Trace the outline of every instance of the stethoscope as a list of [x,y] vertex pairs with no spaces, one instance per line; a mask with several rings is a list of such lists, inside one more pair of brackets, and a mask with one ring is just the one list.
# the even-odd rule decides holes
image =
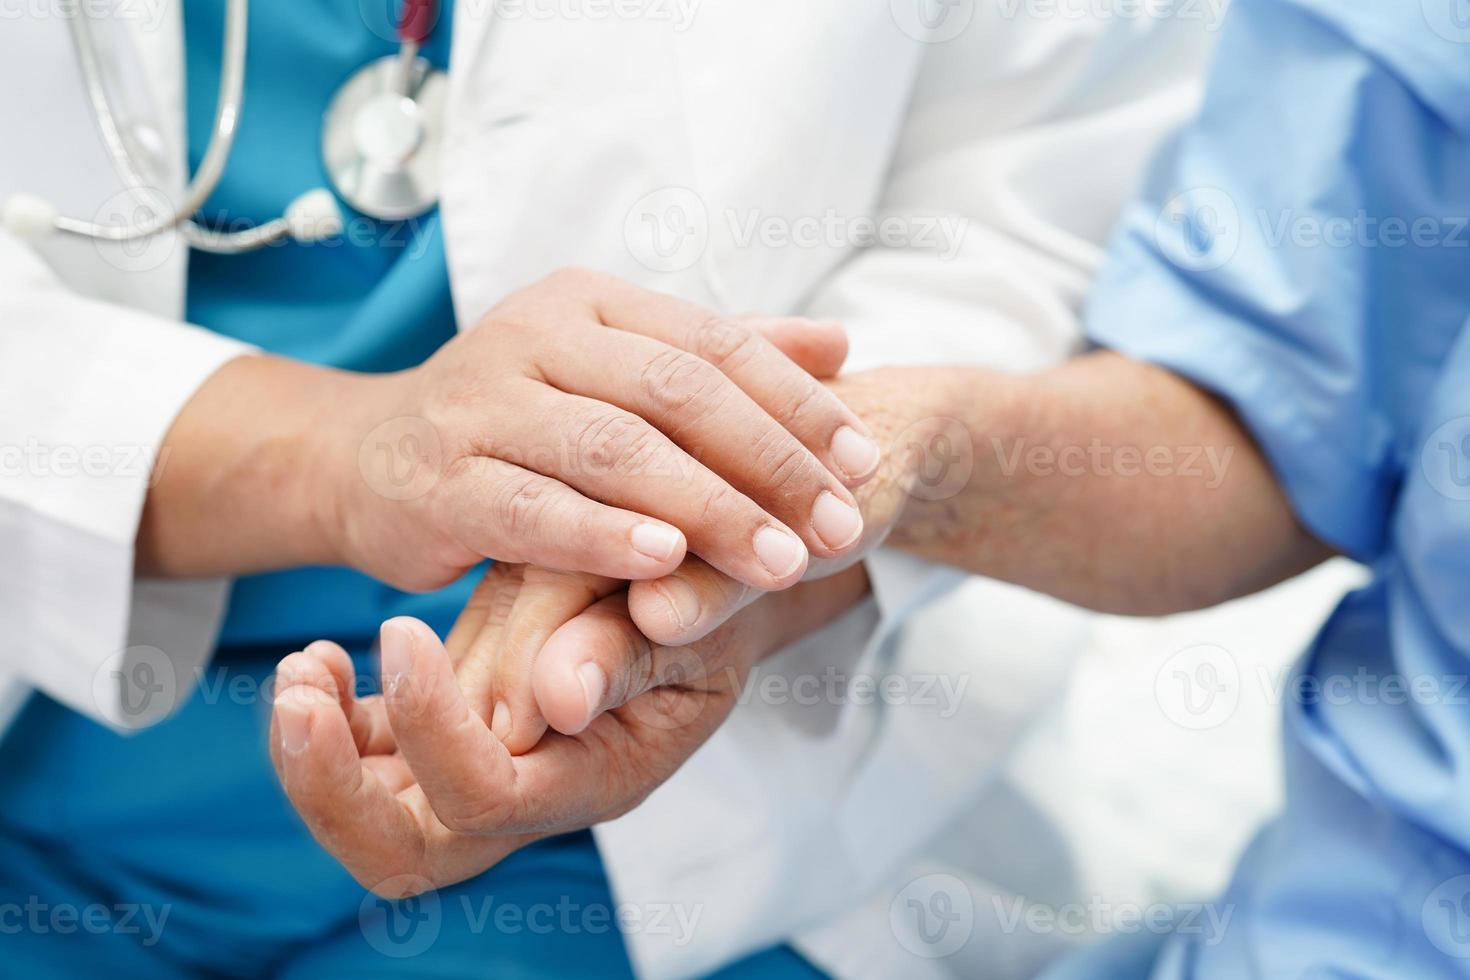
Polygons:
[[[437,19],[437,0],[404,0],[397,28],[399,52],[365,65],[340,88],[329,105],[323,122],[322,153],[326,171],[336,194],[358,212],[380,220],[405,220],[430,210],[438,201],[438,160],[447,87],[444,74],[418,55]],[[226,0],[220,91],[210,137],[200,163],[177,204],[145,209],[142,219],[132,222],[102,223],[64,215],[43,198],[25,193],[8,198],[0,210],[0,226],[21,237],[38,238],[57,233],[105,242],[135,242],[177,229],[192,248],[220,254],[239,254],[287,239],[308,242],[335,237],[343,230],[343,217],[335,196],[324,187],[308,191],[291,202],[280,217],[244,230],[225,232],[202,227],[192,219],[218,185],[232,151],[243,105],[249,0]],[[149,187],[128,140],[123,135],[102,73],[86,4],[68,20],[88,97],[104,143],[120,176],[132,191],[146,191]]]

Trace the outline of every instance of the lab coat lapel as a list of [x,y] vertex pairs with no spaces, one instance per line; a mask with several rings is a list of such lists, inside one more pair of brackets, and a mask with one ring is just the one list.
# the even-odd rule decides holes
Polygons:
[[468,327],[505,294],[565,265],[586,265],[729,312],[796,309],[820,278],[852,252],[848,241],[795,249],[760,241],[764,221],[803,227],[830,214],[852,218],[873,214],[918,59],[918,46],[906,42],[882,5],[862,9],[842,0],[712,0],[643,5],[641,17],[533,16],[531,5],[462,0],[456,14],[444,167],[443,216],[460,326]]
[[457,7],[444,161],[443,214],[457,310],[462,328],[470,326],[505,294],[566,265],[585,265],[709,303],[715,300],[700,262],[664,264],[638,251],[636,235],[644,233],[638,204],[665,189],[696,185],[689,148],[675,25],[664,21],[530,16],[525,5],[492,9],[475,0],[466,0]]

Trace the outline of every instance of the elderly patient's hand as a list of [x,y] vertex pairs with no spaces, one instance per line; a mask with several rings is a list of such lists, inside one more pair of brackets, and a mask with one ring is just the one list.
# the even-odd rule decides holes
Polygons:
[[606,710],[576,735],[549,734],[525,754],[513,756],[491,732],[486,711],[472,692],[483,687],[486,660],[465,656],[471,646],[505,638],[518,606],[522,629],[538,615],[559,622],[554,606],[516,598],[537,582],[516,566],[495,566],[445,643],[415,619],[395,619],[384,625],[381,637],[384,695],[357,699],[351,660],[337,645],[321,641],[280,663],[271,737],[271,755],[287,794],[319,842],[366,887],[396,898],[472,877],[534,839],[591,825],[627,812],[676,770],[728,715],[751,666],[762,657],[842,613],[867,587],[860,571],[770,595],[700,642],[681,649],[650,645],[628,617],[625,592],[610,590],[577,619],[605,678],[597,703]]

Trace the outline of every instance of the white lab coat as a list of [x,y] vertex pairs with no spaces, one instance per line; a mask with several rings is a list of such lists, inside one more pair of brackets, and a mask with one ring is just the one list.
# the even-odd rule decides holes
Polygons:
[[[528,10],[619,10],[619,5],[497,5],[463,0],[455,18],[442,204],[456,310],[465,327],[506,294],[564,265],[588,265],[728,311],[797,311],[842,317],[853,336],[852,367],[942,361],[1031,368],[1060,360],[1078,347],[1077,312],[1112,223],[1159,139],[1193,107],[1209,22],[970,0],[936,8],[940,33],[923,38],[906,0],[719,0],[631,5],[645,16],[532,16]],[[910,940],[874,929],[855,910],[934,845],[989,785],[1012,744],[1058,693],[1089,626],[1084,614],[1020,590],[939,570],[897,554],[873,558],[874,600],[764,667],[765,674],[876,673],[966,680],[938,704],[799,704],[757,695],[645,806],[597,831],[618,900],[647,907],[675,902],[699,909],[694,941],[655,930],[628,932],[629,951],[643,977],[690,976],[782,939],[841,976],[883,975]],[[166,656],[181,691],[210,653],[227,582],[141,582],[132,576],[132,547],[150,470],[117,462],[87,476],[53,465],[56,447],[102,447],[151,459],[180,405],[241,346],[180,323],[187,256],[174,239],[135,251],[62,240],[26,244],[0,233],[0,447],[42,447],[0,482],[0,686],[12,704],[34,687],[95,718],[123,725],[117,674],[133,658]],[[0,194],[35,192],[82,216],[116,205],[120,184],[99,141],[61,19],[8,20],[0,31],[0,132],[14,134],[0,158]],[[168,0],[119,30],[123,123],[151,125],[170,192],[182,185],[182,76],[178,3]],[[863,249],[867,218],[901,218],[899,236]]]

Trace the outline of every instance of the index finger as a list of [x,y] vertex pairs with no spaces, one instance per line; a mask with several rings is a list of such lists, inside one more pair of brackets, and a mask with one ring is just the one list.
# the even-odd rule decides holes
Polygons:
[[719,315],[690,302],[644,289],[609,276],[600,278],[588,297],[601,321],[611,327],[648,336],[688,352],[714,365],[813,453],[834,474],[850,487],[862,484],[877,471],[881,452],[864,422],[812,376],[744,320]]
[[286,795],[314,837],[330,853],[364,886],[372,888],[384,880],[418,871],[424,840],[421,827],[374,771],[363,765],[348,718],[337,698],[308,683],[291,684],[276,695],[271,726],[271,757]]

